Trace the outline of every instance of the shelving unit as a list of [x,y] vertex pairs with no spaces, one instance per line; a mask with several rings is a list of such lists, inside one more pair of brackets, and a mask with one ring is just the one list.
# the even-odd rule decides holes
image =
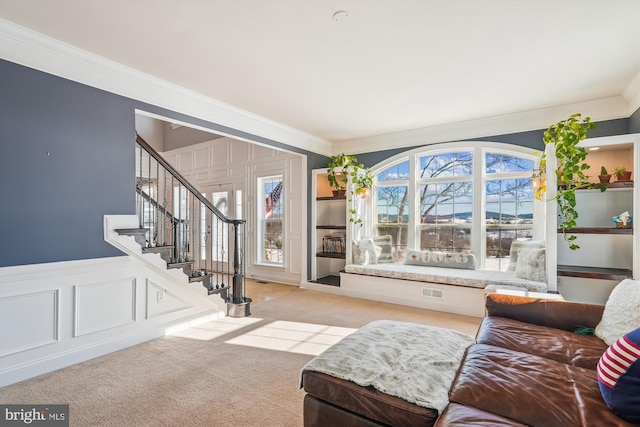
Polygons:
[[[573,234],[603,234],[624,235],[633,235],[633,228],[624,228],[616,229],[612,228],[596,227],[579,227],[577,228],[573,228],[568,231],[568,233]],[[563,231],[559,230],[557,231],[560,233]]]
[[[563,238],[562,231],[552,225],[547,227],[547,242],[549,250],[549,282],[557,285],[557,289],[566,299],[593,303],[604,304],[609,294],[615,285],[625,278],[638,278],[640,271],[640,238],[633,228],[614,228],[613,217],[627,210],[637,224],[640,218],[633,214],[640,212],[638,190],[633,181],[625,181],[619,182],[615,180],[608,184],[606,191],[602,192],[598,188],[577,190],[576,195],[577,208],[580,215],[577,220],[577,227],[566,232],[577,235],[576,242],[581,248],[573,252]],[[638,150],[640,134],[610,137],[585,139],[581,144],[588,150],[587,162],[592,166],[588,171],[592,176],[591,182],[597,183],[600,167],[605,166],[610,172],[619,165],[633,171],[632,178],[636,178],[636,172],[639,171],[640,157]],[[557,213],[555,209],[548,210],[547,217],[551,218]],[[555,194],[548,193],[547,198],[551,199]]]
[[[312,260],[311,277],[311,282],[325,285],[340,286],[340,271],[344,269],[347,256],[350,252],[348,246],[347,207],[347,196],[333,196],[331,188],[328,183],[326,169],[313,170],[313,178],[312,188],[314,196],[312,203],[312,247],[316,249]],[[333,251],[327,251],[323,244],[323,238],[330,236],[343,236],[341,244],[342,251],[337,248]]]
[[584,278],[608,280],[615,280],[620,281],[626,278],[632,277],[632,271],[629,269],[605,268],[597,267],[590,267],[570,265],[558,265],[557,272],[558,276]]

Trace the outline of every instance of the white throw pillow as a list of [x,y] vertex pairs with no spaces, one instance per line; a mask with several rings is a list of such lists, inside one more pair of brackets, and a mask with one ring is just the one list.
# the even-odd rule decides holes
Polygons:
[[546,262],[546,252],[545,248],[531,248],[528,247],[518,250],[518,258],[515,270],[515,276],[533,281],[544,282],[546,283],[546,270],[545,266]]
[[404,264],[411,265],[416,265],[448,268],[465,269],[475,269],[476,265],[474,254],[470,253],[445,252],[433,251],[423,251],[407,250],[404,262]]
[[609,296],[605,306],[602,319],[595,329],[595,335],[604,341],[606,344],[611,345],[626,334],[640,327],[640,280],[625,279],[616,286]]
[[379,247],[379,253],[377,253],[377,263],[393,263],[392,244],[392,236],[388,235],[382,236],[364,237],[373,241],[374,246],[376,246],[376,252]]
[[518,256],[520,249],[525,248],[545,248],[545,240],[530,240],[524,241],[518,240],[514,240],[511,245],[510,250],[510,254],[509,265],[506,270],[507,273],[515,274],[517,264]]
[[372,264],[377,264],[380,251],[380,247],[375,245],[374,244],[372,239],[363,239],[352,243],[353,263],[361,265]]

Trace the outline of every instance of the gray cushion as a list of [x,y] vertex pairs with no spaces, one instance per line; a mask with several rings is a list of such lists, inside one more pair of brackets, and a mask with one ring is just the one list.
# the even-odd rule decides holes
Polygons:
[[509,265],[506,270],[507,273],[515,274],[516,267],[518,258],[519,250],[523,248],[545,248],[545,240],[528,240],[524,241],[518,240],[514,240],[511,245],[510,250],[510,256]]
[[520,249],[518,252],[518,258],[515,271],[515,276],[534,281],[546,282],[546,252],[545,248],[540,248],[526,247]]
[[352,249],[353,263],[358,265],[377,264],[380,251],[380,248],[375,245],[374,244],[372,239],[362,239],[356,242],[353,242]]
[[393,262],[392,245],[392,236],[388,235],[383,236],[375,236],[370,238],[373,242],[374,246],[379,247],[379,252],[375,251],[378,253],[377,260],[378,263],[389,263]]

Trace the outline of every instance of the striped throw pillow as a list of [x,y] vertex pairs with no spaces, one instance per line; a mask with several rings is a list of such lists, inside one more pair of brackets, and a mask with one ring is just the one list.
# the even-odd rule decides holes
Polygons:
[[608,407],[622,418],[633,423],[640,423],[640,327],[622,337],[608,348],[599,360],[597,367],[597,373],[599,385],[603,398]]

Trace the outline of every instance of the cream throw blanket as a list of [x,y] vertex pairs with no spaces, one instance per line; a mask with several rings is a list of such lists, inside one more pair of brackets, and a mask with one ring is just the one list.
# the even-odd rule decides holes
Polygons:
[[448,392],[466,350],[474,341],[473,337],[451,330],[411,323],[383,320],[371,322],[318,355],[303,367],[302,371],[315,371],[353,382],[364,387],[371,386],[383,393],[401,398],[407,401],[423,407],[437,409],[440,413],[448,405]]

